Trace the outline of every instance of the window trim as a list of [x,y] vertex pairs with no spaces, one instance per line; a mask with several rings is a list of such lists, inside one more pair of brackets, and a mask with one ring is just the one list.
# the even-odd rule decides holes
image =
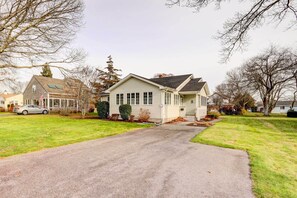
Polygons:
[[153,92],[143,92],[143,105],[153,105]]
[[164,104],[167,105],[171,105],[171,99],[172,101],[171,96],[173,94],[169,92],[165,92],[165,94],[164,101],[165,99]]

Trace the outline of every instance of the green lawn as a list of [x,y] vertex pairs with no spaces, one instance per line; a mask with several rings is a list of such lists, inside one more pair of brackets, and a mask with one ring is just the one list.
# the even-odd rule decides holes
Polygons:
[[31,115],[25,116],[19,115],[21,116],[16,116],[0,117],[0,157],[5,157],[17,154],[29,152],[57,146],[64,145],[87,140],[95,139],[118,134],[137,129],[149,127],[152,125],[144,125],[136,123],[120,122],[104,121],[96,119],[74,119],[66,117],[62,117],[57,115]]
[[196,142],[224,147],[245,150],[249,153],[250,159],[254,193],[258,197],[285,197],[283,198],[297,197],[297,118],[275,117],[253,117],[231,116],[224,116],[222,121],[217,123],[192,139],[193,142]]

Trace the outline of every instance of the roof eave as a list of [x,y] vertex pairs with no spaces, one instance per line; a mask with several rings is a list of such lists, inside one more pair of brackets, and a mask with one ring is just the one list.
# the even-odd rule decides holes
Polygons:
[[185,94],[183,95],[192,94],[196,94],[200,92],[198,91],[180,91],[179,94]]

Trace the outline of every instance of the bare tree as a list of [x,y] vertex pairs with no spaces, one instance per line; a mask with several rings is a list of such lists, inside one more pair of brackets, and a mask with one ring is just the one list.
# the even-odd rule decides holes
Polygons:
[[[286,18],[290,18],[292,23],[288,24],[288,28],[296,25],[297,21],[297,5],[296,1],[292,0],[254,0],[256,1],[251,1],[251,5],[246,12],[237,12],[233,18],[226,21],[223,27],[223,31],[219,32],[217,38],[221,39],[222,45],[222,49],[223,61],[227,61],[231,57],[233,52],[237,50],[243,49],[244,46],[246,46],[247,35],[250,30],[260,27],[266,22],[273,22],[279,24],[283,22]],[[210,4],[215,4],[219,8],[223,0],[166,0],[168,6],[173,6],[175,5],[188,7],[196,9],[198,11],[202,8],[206,7]]]
[[242,71],[236,68],[227,73],[226,80],[222,83],[216,87],[214,94],[221,98],[221,100],[223,99],[228,100],[228,103],[235,105],[238,109],[249,108],[254,104],[254,100],[252,96],[252,93],[247,88],[243,80],[243,75]]
[[292,72],[293,78],[289,88],[291,91],[293,96],[292,99],[291,107],[289,108],[293,109],[295,104],[297,100],[297,71],[295,68],[295,74],[293,69]]
[[100,72],[97,69],[90,66],[78,66],[70,72],[68,73],[64,73],[67,86],[69,87],[70,92],[74,94],[76,97],[80,107],[81,113],[82,118],[85,118],[85,116],[88,110],[89,106],[92,101],[94,97],[94,95],[92,87],[99,79]]
[[288,84],[294,79],[294,73],[296,76],[297,64],[297,57],[291,50],[287,49],[278,50],[273,46],[267,50],[263,53],[251,59],[244,64],[242,68],[244,80],[248,88],[252,91],[259,93],[260,97],[262,100],[264,108],[264,115],[268,116],[272,110],[275,106],[277,102],[288,88]]
[[66,64],[76,62],[82,59],[83,53],[79,50],[73,50],[70,48],[70,44],[82,23],[82,13],[84,8],[82,0],[0,0],[0,67],[1,79],[3,72],[13,74],[9,69],[13,68],[15,69],[41,67],[47,65],[51,67],[62,68]]

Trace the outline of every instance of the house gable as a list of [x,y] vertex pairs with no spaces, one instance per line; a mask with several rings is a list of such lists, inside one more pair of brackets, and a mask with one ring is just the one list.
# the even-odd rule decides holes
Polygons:
[[[36,80],[35,76],[33,76],[32,79],[31,79],[23,93],[24,99],[39,100],[41,95],[45,96],[47,93],[46,91],[40,83]],[[35,90],[36,90],[34,94],[32,88],[34,86],[35,86]]]
[[164,87],[160,85],[151,81],[150,80],[140,76],[130,73],[130,74],[111,87],[105,92],[109,92],[120,86],[132,78],[138,79],[138,80],[154,86],[160,88],[160,89]]

